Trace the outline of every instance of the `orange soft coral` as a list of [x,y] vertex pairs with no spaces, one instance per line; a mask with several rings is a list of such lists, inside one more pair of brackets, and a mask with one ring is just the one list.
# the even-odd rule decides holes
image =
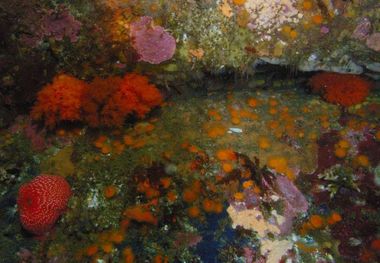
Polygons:
[[122,81],[119,89],[112,95],[103,109],[102,114],[105,126],[121,126],[128,115],[135,113],[137,117],[142,118],[153,108],[160,105],[162,102],[162,96],[154,84],[149,84],[148,78],[144,76],[134,73],[132,73],[125,76]]
[[121,127],[128,116],[134,114],[141,119],[153,108],[160,105],[163,99],[161,94],[154,84],[150,84],[147,77],[134,73],[129,73],[124,78],[114,77],[110,77],[105,79],[99,78],[95,78],[89,85],[85,82],[64,74],[59,75],[55,77],[52,84],[46,86],[39,92],[37,102],[33,108],[31,114],[33,119],[37,120],[44,119],[46,127],[53,128],[61,121],[74,121],[82,119],[90,126],[95,127],[103,126],[110,127]]
[[356,75],[347,74],[329,73],[325,72],[314,75],[309,82],[311,86],[313,91],[321,94],[324,99],[329,102],[340,105],[344,107],[348,107],[362,102],[367,97],[372,86],[371,82],[361,77]]
[[87,124],[92,127],[96,127],[101,126],[104,121],[102,118],[102,111],[105,105],[113,94],[119,89],[123,78],[115,77],[110,77],[105,79],[97,77],[90,83],[89,88],[85,91],[82,104],[84,117],[83,117]]
[[54,78],[52,83],[45,86],[37,95],[37,101],[32,109],[31,114],[32,119],[37,120],[44,120],[45,125],[49,128],[54,128],[60,121],[76,121],[81,119],[81,110],[83,93],[87,88],[87,83],[69,75],[61,74]]

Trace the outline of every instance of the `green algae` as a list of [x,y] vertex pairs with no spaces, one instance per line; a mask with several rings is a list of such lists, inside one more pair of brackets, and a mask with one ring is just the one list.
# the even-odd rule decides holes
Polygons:
[[15,189],[15,187],[29,179],[39,170],[39,158],[34,153],[31,147],[30,141],[21,134],[12,135],[9,133],[4,134],[0,134],[2,142],[0,146],[0,196],[3,196]]
[[74,174],[75,170],[75,166],[73,164],[71,160],[71,158],[73,151],[73,147],[71,146],[67,146],[59,151],[48,159],[44,160],[41,164],[41,170],[43,173],[52,174],[57,174],[66,177]]
[[211,69],[215,68],[228,67],[238,68],[242,66],[247,65],[249,61],[252,61],[245,48],[253,39],[252,34],[246,29],[239,27],[234,21],[227,18],[220,12],[212,9],[192,8],[190,12],[185,12],[178,14],[173,14],[169,23],[174,29],[174,33],[182,38],[180,51],[181,59],[187,62],[191,57],[188,50],[201,48],[204,52],[204,56],[194,64]]

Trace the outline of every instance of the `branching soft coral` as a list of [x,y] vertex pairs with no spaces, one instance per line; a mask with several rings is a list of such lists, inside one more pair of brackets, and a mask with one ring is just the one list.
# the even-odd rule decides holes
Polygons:
[[344,107],[348,107],[363,102],[368,95],[372,86],[371,82],[361,77],[356,75],[347,74],[329,73],[325,72],[314,75],[309,82],[314,92],[321,94],[323,98],[327,101],[331,103],[340,105]]
[[162,102],[162,95],[156,87],[155,85],[149,83],[148,78],[144,76],[134,73],[132,73],[125,76],[122,81],[119,89],[108,100],[101,113],[102,115],[103,125],[111,127],[112,126],[121,126],[127,116],[134,113],[137,117],[142,118],[153,108],[160,105]]
[[161,94],[154,84],[150,84],[147,77],[134,73],[129,73],[122,78],[116,77],[110,77],[105,79],[99,78],[95,78],[90,84],[67,75],[62,74],[53,79],[53,83],[46,86],[39,92],[37,102],[33,108],[31,115],[34,120],[44,120],[47,127],[54,128],[60,121],[71,121],[84,120],[89,126],[94,127],[104,126],[109,127],[121,127],[128,116],[134,114],[139,118],[143,118],[151,109],[161,104],[163,99]]
[[54,78],[52,83],[45,86],[37,95],[37,101],[32,109],[31,114],[32,119],[37,120],[44,120],[45,126],[49,128],[54,128],[60,121],[76,121],[81,119],[81,115],[82,99],[84,92],[87,88],[86,82],[65,74],[60,74]]
[[119,89],[123,78],[115,77],[110,77],[106,79],[101,78],[97,77],[90,83],[89,88],[85,91],[82,104],[84,117],[83,117],[87,124],[92,127],[96,127],[101,126],[104,121],[102,117],[102,111],[105,105],[116,91]]

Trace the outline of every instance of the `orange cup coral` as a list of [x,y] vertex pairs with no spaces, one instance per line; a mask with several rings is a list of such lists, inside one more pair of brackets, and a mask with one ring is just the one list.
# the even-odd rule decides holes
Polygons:
[[33,107],[31,113],[32,120],[44,120],[45,126],[49,128],[54,128],[60,121],[77,121],[81,119],[81,108],[83,95],[88,85],[83,81],[69,75],[61,74],[54,78],[52,83],[45,86],[37,95],[37,101]]
[[158,221],[157,217],[154,216],[147,206],[141,205],[138,205],[127,208],[124,212],[124,215],[129,219],[137,221],[137,222],[148,223],[156,225],[158,222]]
[[331,103],[340,105],[344,107],[348,107],[363,102],[368,95],[373,84],[369,81],[357,75],[345,74],[331,73],[325,72],[314,75],[310,80],[309,83],[313,91],[322,95],[322,96],[326,101]]
[[88,125],[92,127],[96,127],[101,126],[101,124],[105,122],[103,118],[103,109],[105,105],[113,94],[117,91],[120,86],[122,79],[118,77],[110,77],[106,79],[96,77],[90,84],[88,89],[84,93],[82,106],[83,106],[84,119]]
[[119,88],[110,98],[105,105],[102,111],[103,119],[103,125],[111,127],[114,126],[122,126],[127,116],[134,113],[140,118],[142,118],[153,108],[160,105],[162,103],[163,99],[161,94],[155,85],[149,83],[148,78],[144,76],[134,73],[126,75],[123,79]]
[[141,119],[154,107],[161,105],[163,99],[161,94],[155,85],[150,84],[147,77],[135,73],[125,74],[124,78],[116,77],[111,77],[104,79],[100,78],[96,78],[89,84],[66,74],[62,74],[55,77],[52,83],[44,87],[38,94],[37,102],[32,110],[31,115],[34,120],[44,120],[47,127],[54,128],[60,121],[73,121],[84,120],[89,126],[94,127],[104,126],[109,127],[121,127],[128,116],[134,114]]

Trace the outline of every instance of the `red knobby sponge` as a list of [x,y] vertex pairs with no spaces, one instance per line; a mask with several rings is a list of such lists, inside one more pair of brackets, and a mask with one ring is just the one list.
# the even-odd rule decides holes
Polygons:
[[42,235],[52,229],[56,221],[62,213],[66,210],[68,201],[72,193],[68,183],[62,176],[41,174],[28,183],[22,185],[19,190],[18,194],[17,203],[20,216],[20,220],[23,227],[30,232],[36,235]]
[[369,94],[370,90],[374,84],[362,77],[357,75],[347,74],[342,74],[327,72],[315,74],[310,80],[309,83],[311,86],[313,91],[322,95],[322,96],[326,101],[331,103],[340,105],[344,107],[347,107],[363,102]]

